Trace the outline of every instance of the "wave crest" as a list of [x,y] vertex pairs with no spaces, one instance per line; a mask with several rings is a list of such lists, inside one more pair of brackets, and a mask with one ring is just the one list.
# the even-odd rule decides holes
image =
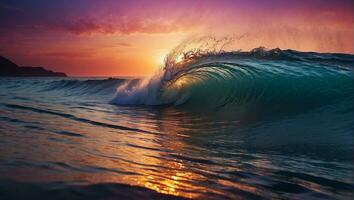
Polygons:
[[119,105],[162,105],[166,104],[183,106],[217,108],[222,107],[253,108],[277,108],[282,109],[292,107],[292,108],[305,107],[325,104],[354,97],[354,77],[353,73],[354,55],[321,53],[274,49],[268,50],[262,47],[254,49],[248,52],[240,51],[224,51],[223,48],[231,41],[227,38],[222,40],[210,40],[186,51],[186,46],[191,46],[184,43],[167,55],[164,67],[153,76],[135,83],[128,82],[118,87],[116,95],[112,102]]

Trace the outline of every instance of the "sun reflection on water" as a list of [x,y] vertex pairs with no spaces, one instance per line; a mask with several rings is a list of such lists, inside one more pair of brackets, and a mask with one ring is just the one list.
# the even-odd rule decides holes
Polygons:
[[[158,130],[169,134],[168,136],[169,140],[161,140],[161,138],[156,138],[158,142],[161,146],[159,147],[164,151],[157,153],[157,152],[152,156],[155,158],[160,158],[155,160],[157,162],[152,165],[159,171],[148,171],[145,175],[138,178],[137,184],[156,191],[160,193],[190,198],[194,198],[200,195],[199,193],[194,193],[190,191],[197,191],[202,192],[204,189],[200,187],[194,186],[188,182],[194,180],[205,180],[205,177],[196,174],[191,171],[188,166],[185,165],[182,160],[170,157],[166,152],[183,152],[185,145],[179,138],[181,138],[180,132],[181,134],[185,129],[180,126],[181,121],[171,120],[170,119],[169,123],[164,123],[158,124]],[[162,114],[158,117],[164,118],[169,117],[163,114],[165,113],[159,113]],[[185,118],[183,121],[186,122],[189,120]]]

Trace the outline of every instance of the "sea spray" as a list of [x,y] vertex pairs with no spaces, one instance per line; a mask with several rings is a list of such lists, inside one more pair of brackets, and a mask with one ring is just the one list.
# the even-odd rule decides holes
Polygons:
[[111,103],[122,105],[164,105],[195,106],[212,109],[221,107],[241,109],[253,109],[262,110],[266,109],[295,110],[311,108],[353,98],[354,90],[354,76],[353,67],[354,55],[305,52],[300,52],[292,50],[257,48],[250,51],[226,51],[222,49],[233,40],[227,38],[220,40],[209,38],[204,38],[194,42],[186,41],[170,52],[165,59],[165,65],[153,76],[140,81],[135,84],[128,82],[118,87],[116,95]]

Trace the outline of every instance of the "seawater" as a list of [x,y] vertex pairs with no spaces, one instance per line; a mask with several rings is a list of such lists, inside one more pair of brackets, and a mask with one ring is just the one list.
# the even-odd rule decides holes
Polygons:
[[274,50],[267,51],[258,49],[250,52],[224,52],[216,54],[205,54],[188,58],[184,62],[167,65],[153,76],[145,79],[107,78],[0,78],[0,198],[67,198],[71,199],[90,198],[94,199],[116,197],[137,199],[148,198],[156,199],[177,198],[221,199],[307,199],[349,199],[353,197],[354,103],[354,56],[345,54],[329,54]]

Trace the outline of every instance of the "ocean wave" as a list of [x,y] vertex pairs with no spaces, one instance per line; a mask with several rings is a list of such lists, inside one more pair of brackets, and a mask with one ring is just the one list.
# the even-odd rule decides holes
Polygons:
[[120,105],[171,105],[196,109],[203,109],[236,108],[240,110],[254,109],[258,110],[303,110],[322,105],[326,105],[340,101],[353,100],[354,88],[354,55],[322,53],[275,49],[268,50],[262,47],[254,49],[248,52],[238,51],[231,51],[227,52],[216,46],[222,46],[220,40],[212,44],[212,50],[208,47],[204,50],[198,47],[191,50],[185,50],[185,45],[179,46],[166,56],[164,67],[151,77],[140,81],[132,82],[126,82],[118,87],[116,95],[112,103]]
[[68,79],[56,80],[48,82],[44,84],[41,91],[57,91],[55,92],[62,91],[67,92],[70,94],[74,95],[87,94],[91,95],[96,94],[112,94],[112,91],[116,91],[115,90],[119,84],[123,83],[126,79],[111,78],[107,78],[105,79],[98,79],[78,80]]
[[[61,117],[75,121],[101,127],[115,129],[119,130],[136,132],[150,134],[157,134],[159,133],[155,133],[145,130],[132,127],[118,125],[101,122],[88,119],[84,118],[77,117],[74,115],[68,113],[64,113],[56,111],[31,107],[14,104],[3,104],[4,106],[15,109],[27,110],[38,113],[44,114],[57,116]],[[73,135],[79,136],[78,135],[80,134],[65,132],[61,132],[57,134],[61,134],[74,136]]]
[[[87,78],[75,78],[71,77],[69,78],[40,78],[42,79],[34,78],[15,78],[7,78],[3,79],[2,85],[0,85],[0,89],[8,91],[21,91],[24,93],[32,92],[39,93],[49,93],[62,96],[69,96],[80,97],[80,96],[105,97],[112,98],[112,96],[115,92],[117,87],[128,79],[120,78],[97,78],[93,77]],[[27,97],[21,96],[17,96],[16,99],[31,100]]]

